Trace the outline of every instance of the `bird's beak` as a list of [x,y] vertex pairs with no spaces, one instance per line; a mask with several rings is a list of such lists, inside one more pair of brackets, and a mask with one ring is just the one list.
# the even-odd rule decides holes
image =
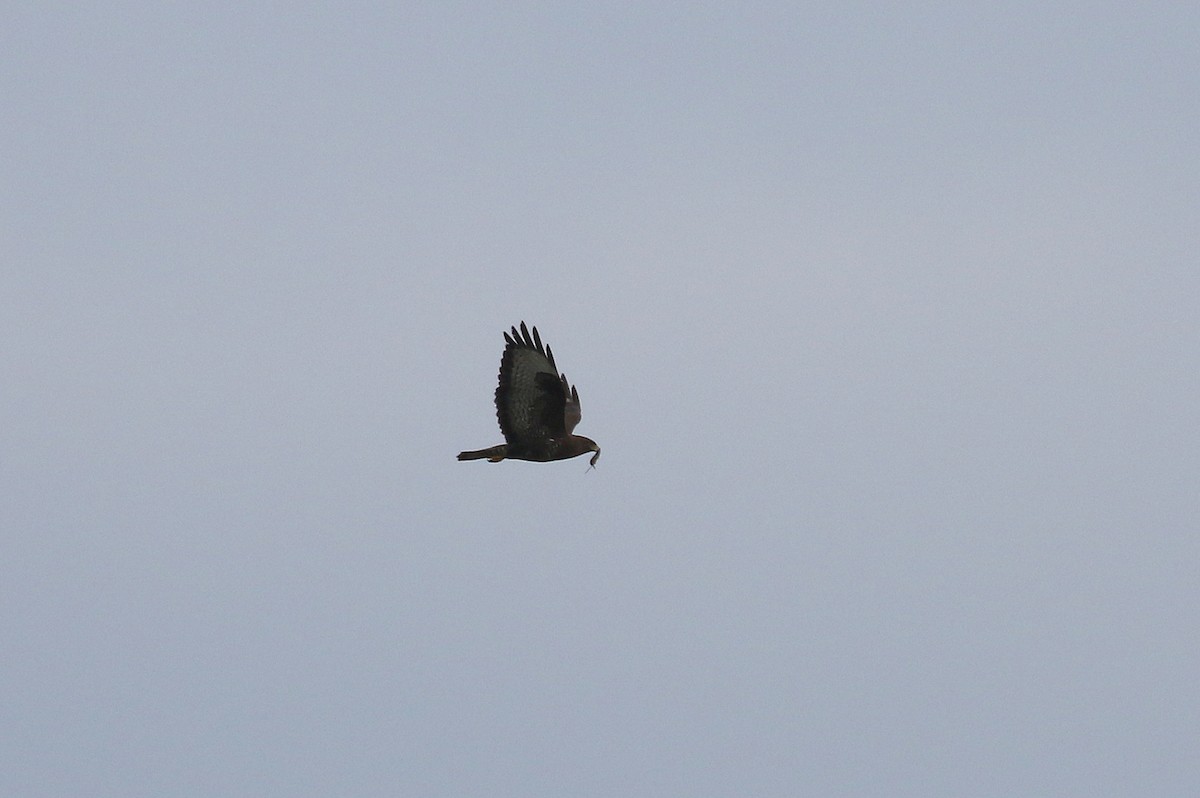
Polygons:
[[594,450],[595,454],[590,458],[589,465],[594,468],[596,463],[600,457],[600,447],[597,446]]

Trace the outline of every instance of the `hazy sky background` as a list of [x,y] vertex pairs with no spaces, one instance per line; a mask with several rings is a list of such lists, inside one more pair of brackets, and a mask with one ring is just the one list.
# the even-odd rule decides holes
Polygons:
[[[439,4],[31,4],[7,9],[1,29],[0,283],[0,794],[7,796],[1195,796],[1200,790],[1200,155],[1200,11],[1181,3]],[[600,464],[456,463],[456,452],[501,442],[491,403],[504,328],[535,323],[582,394],[584,433],[604,447]]]

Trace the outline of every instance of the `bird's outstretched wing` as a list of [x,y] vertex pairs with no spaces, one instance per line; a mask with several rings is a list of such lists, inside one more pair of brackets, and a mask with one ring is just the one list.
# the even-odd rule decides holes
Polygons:
[[578,393],[557,370],[551,348],[543,345],[536,326],[531,333],[522,321],[519,328],[513,327],[510,333],[503,333],[507,344],[502,358],[495,398],[498,419],[501,430],[510,445],[527,446],[553,438],[560,438],[571,433],[581,417]]

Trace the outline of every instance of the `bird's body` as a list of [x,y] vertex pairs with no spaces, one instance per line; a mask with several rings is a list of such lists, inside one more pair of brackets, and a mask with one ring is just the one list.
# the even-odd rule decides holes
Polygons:
[[578,392],[557,369],[551,348],[543,345],[535,326],[531,335],[525,323],[521,322],[520,328],[513,327],[511,333],[504,333],[506,344],[500,367],[499,382],[495,395],[498,422],[506,442],[486,449],[460,452],[458,460],[487,459],[492,462],[510,459],[543,462],[566,459],[594,451],[590,465],[596,465],[601,449],[593,440],[572,433],[581,416]]

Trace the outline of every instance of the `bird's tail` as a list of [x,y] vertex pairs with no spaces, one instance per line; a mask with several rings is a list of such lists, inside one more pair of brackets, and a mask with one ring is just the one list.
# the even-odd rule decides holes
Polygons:
[[498,462],[504,459],[507,453],[507,444],[501,444],[481,450],[468,451],[464,451],[458,454],[457,458],[459,461],[483,459],[487,459],[492,462]]

